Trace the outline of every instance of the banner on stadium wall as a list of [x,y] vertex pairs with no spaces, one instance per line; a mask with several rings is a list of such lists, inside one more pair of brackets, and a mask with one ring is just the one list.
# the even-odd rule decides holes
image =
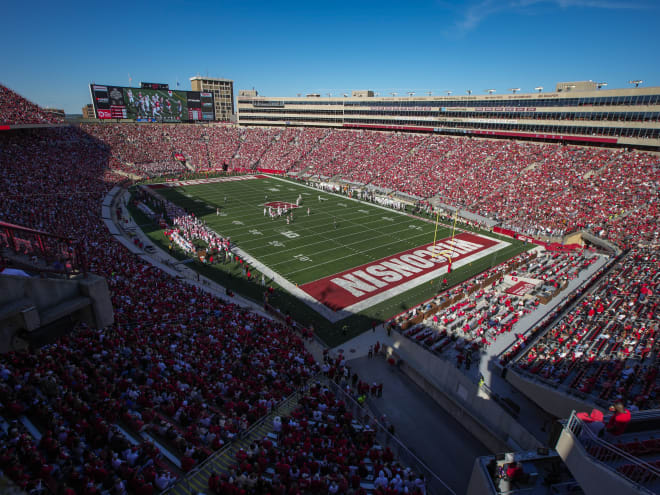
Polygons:
[[549,244],[543,241],[532,238],[532,237],[520,234],[517,234],[515,238],[516,238],[521,241],[526,242],[532,243],[538,245],[548,248]]
[[512,230],[499,227],[493,227],[493,232],[517,239],[524,242],[529,242],[538,245],[548,248],[548,243],[532,238],[532,237],[520,234]]
[[518,233],[512,230],[499,227],[493,227],[493,232],[517,239],[524,242],[529,242],[543,247],[551,251],[561,251],[563,252],[579,250],[583,247],[578,244],[567,244],[565,245],[557,242],[549,243]]
[[277,169],[261,168],[257,168],[257,171],[261,173],[277,174],[280,175],[285,173],[285,171],[283,170]]

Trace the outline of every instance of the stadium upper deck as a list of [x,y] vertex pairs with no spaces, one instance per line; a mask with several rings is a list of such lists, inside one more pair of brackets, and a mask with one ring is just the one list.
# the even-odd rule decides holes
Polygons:
[[372,96],[374,92],[353,92],[353,96],[337,97],[321,97],[317,95],[302,97],[263,97],[249,91],[241,91],[238,100],[238,122],[243,125],[282,125],[344,127],[494,136],[629,146],[651,149],[660,149],[660,87],[601,90],[566,90],[574,85],[558,85],[558,91],[528,94],[449,96],[419,96],[393,97]]

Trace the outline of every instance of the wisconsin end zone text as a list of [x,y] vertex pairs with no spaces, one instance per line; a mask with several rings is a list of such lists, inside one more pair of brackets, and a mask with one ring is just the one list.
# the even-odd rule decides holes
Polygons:
[[454,237],[431,243],[330,276],[302,285],[301,289],[321,303],[336,311],[342,309],[358,311],[391,297],[397,293],[410,289],[435,278],[447,272],[450,260],[454,269],[506,247],[510,243],[475,234],[463,233]]

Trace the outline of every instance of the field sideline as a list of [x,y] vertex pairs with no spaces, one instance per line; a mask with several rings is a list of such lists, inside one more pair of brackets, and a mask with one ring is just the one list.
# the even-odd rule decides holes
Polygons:
[[[388,295],[370,297],[369,301],[354,305],[356,314],[342,312],[341,308],[321,299],[328,291],[315,287],[326,280],[335,292],[343,288],[357,295],[387,284],[361,271],[356,271],[356,267],[366,267],[370,273],[385,273],[379,263],[388,264],[395,255],[407,252],[422,255],[421,247],[441,249],[432,245],[435,238],[447,245],[452,236],[452,228],[441,225],[436,229],[434,222],[418,218],[384,207],[321,191],[284,179],[260,175],[261,178],[157,188],[158,193],[206,222],[209,227],[223,236],[230,236],[233,243],[267,268],[264,272],[269,275],[273,272],[281,277],[277,293],[274,304],[304,324],[313,324],[327,343],[337,340],[337,326],[352,322],[351,334],[360,333],[374,321],[383,321],[436,294],[444,276],[452,286],[529,248],[522,243],[485,232],[478,237],[457,227],[456,242],[463,236],[464,241],[491,242],[481,255],[466,253],[464,263],[457,262],[449,276],[435,266],[423,269],[424,283],[409,274],[399,290],[394,287],[379,289]],[[302,200],[299,208],[292,208],[293,220],[288,226],[284,217],[273,220],[263,211],[269,203],[283,202],[295,205],[298,198]],[[408,260],[416,260],[420,267],[440,262],[426,252],[426,265],[417,257],[407,253]],[[204,274],[208,276],[216,271],[227,271],[227,265],[204,266]],[[162,230],[152,228],[148,233],[153,240],[163,245]],[[260,278],[252,283],[254,290],[246,296],[259,300]],[[299,300],[318,299],[315,310],[304,308]],[[360,283],[361,291],[352,287],[351,280]],[[294,299],[278,305],[279,299]],[[356,274],[368,280],[356,279]],[[340,279],[338,274],[349,274]]]

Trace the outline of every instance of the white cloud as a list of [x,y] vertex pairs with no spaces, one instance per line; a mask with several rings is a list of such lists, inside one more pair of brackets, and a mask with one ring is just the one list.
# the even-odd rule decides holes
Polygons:
[[483,21],[487,18],[497,13],[505,11],[518,12],[524,9],[542,4],[553,5],[563,9],[578,8],[644,10],[650,7],[645,4],[604,0],[507,0],[503,1],[491,0],[481,0],[480,2],[474,3],[463,10],[459,19],[455,22],[454,27],[460,32],[466,32],[475,28]]

